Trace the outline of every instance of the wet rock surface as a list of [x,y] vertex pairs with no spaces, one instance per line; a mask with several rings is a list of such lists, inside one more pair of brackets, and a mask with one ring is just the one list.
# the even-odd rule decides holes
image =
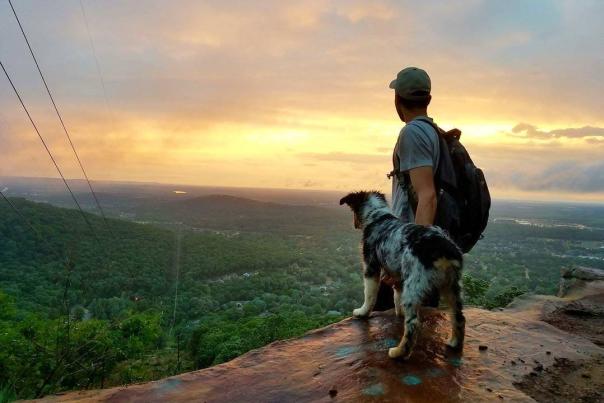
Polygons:
[[[398,361],[387,358],[387,349],[398,342],[404,323],[391,312],[375,313],[367,320],[348,319],[293,340],[277,342],[246,354],[230,362],[210,368],[144,384],[104,390],[76,392],[46,398],[47,401],[177,402],[183,401],[232,402],[304,402],[308,401],[345,402],[381,401],[385,402],[486,401],[500,400],[533,401],[537,389],[556,383],[556,377],[565,377],[565,366],[555,365],[562,360],[577,366],[576,373],[583,373],[584,363],[602,356],[604,350],[584,338],[564,332],[542,321],[532,319],[520,313],[492,312],[479,309],[467,309],[467,341],[463,354],[449,352],[444,345],[450,330],[446,315],[438,310],[426,308],[423,312],[423,325],[416,349],[409,361]],[[487,350],[479,350],[480,345],[488,346]],[[539,364],[544,370],[534,371]],[[599,376],[597,370],[589,376]]]
[[[98,401],[127,402],[461,402],[494,401],[582,402],[604,402],[604,359],[602,315],[604,311],[604,283],[597,272],[589,273],[592,279],[569,288],[564,298],[548,296],[529,296],[521,298],[504,310],[495,312],[474,308],[466,309],[466,344],[462,354],[447,350],[445,343],[450,333],[450,325],[446,313],[437,309],[425,308],[422,312],[422,326],[415,352],[407,362],[388,358],[387,350],[399,341],[403,328],[403,319],[395,317],[392,311],[374,312],[368,320],[349,319],[309,333],[297,339],[276,342],[221,365],[164,379],[159,381],[95,391],[81,391],[46,397],[43,401],[86,402]],[[586,278],[584,269],[578,275]]]

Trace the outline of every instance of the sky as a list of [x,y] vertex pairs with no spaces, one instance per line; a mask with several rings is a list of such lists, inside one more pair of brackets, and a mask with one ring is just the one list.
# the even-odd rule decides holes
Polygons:
[[[392,150],[402,125],[393,107],[394,92],[387,86],[402,67],[421,66],[431,75],[433,99],[428,112],[443,129],[460,128],[464,144],[477,164],[482,168],[495,198],[596,201],[604,202],[604,30],[602,1],[354,1],[172,1],[12,0],[88,174],[94,180],[147,181],[177,184],[335,190],[371,189],[391,190],[385,174],[392,169]],[[78,179],[82,176],[33,63],[7,0],[0,2],[0,60],[4,64],[66,176]],[[0,75],[0,176],[58,176],[4,76]]]

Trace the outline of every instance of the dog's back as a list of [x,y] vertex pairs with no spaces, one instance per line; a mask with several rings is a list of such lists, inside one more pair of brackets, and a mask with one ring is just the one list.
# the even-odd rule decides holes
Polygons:
[[457,272],[461,270],[463,262],[462,253],[455,243],[450,239],[442,229],[434,226],[428,227],[410,223],[403,223],[396,216],[388,215],[366,227],[363,236],[363,253],[366,260],[374,259],[380,261],[378,266],[388,271],[390,275],[399,277],[403,280],[409,275],[413,267],[419,265],[418,269],[429,270],[433,268],[442,271],[448,267]]

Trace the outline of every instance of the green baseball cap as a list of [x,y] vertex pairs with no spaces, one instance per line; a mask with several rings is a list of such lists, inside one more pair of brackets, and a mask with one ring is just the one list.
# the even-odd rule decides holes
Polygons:
[[401,98],[411,100],[421,100],[425,99],[430,95],[431,87],[431,81],[427,73],[422,69],[415,67],[407,67],[399,72],[396,78],[390,83],[389,88],[394,89]]

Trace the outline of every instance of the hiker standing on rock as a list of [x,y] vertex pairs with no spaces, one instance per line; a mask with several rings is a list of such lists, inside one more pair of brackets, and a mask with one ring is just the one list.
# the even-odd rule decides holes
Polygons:
[[[475,166],[466,149],[460,142],[461,132],[455,129],[446,132],[440,129],[428,115],[427,109],[431,99],[431,80],[425,71],[416,67],[407,67],[399,72],[389,87],[395,91],[395,108],[399,117],[405,124],[399,134],[393,153],[393,169],[387,176],[392,179],[392,212],[405,222],[426,225],[437,225],[446,231],[455,242],[463,253],[468,253],[480,238],[487,225],[491,202],[490,195],[482,170]],[[436,290],[427,296],[427,305],[438,306],[439,296]]]
[[[405,125],[400,132],[393,153],[393,169],[387,176],[392,179],[392,212],[406,222],[424,225],[433,225],[436,213],[437,201],[434,178],[440,155],[438,135],[432,125],[433,121],[428,115],[427,108],[431,100],[431,81],[428,75],[424,70],[414,67],[407,67],[399,72],[396,78],[388,86],[395,91],[394,105],[398,115]],[[428,297],[428,306],[438,306],[439,300],[439,292],[435,292]],[[381,282],[385,285],[392,285],[397,289],[400,285],[392,283],[392,279],[383,278]],[[380,290],[380,294],[390,294],[389,290]]]
[[390,84],[390,88],[395,90],[395,107],[399,117],[406,124],[401,130],[394,148],[393,157],[393,170],[389,175],[392,179],[392,211],[404,221],[425,225],[430,225],[434,223],[437,205],[436,187],[434,181],[434,176],[440,157],[439,138],[433,126],[433,120],[428,116],[427,108],[431,100],[431,81],[428,75],[424,70],[414,67],[409,67],[400,71],[395,79]]

